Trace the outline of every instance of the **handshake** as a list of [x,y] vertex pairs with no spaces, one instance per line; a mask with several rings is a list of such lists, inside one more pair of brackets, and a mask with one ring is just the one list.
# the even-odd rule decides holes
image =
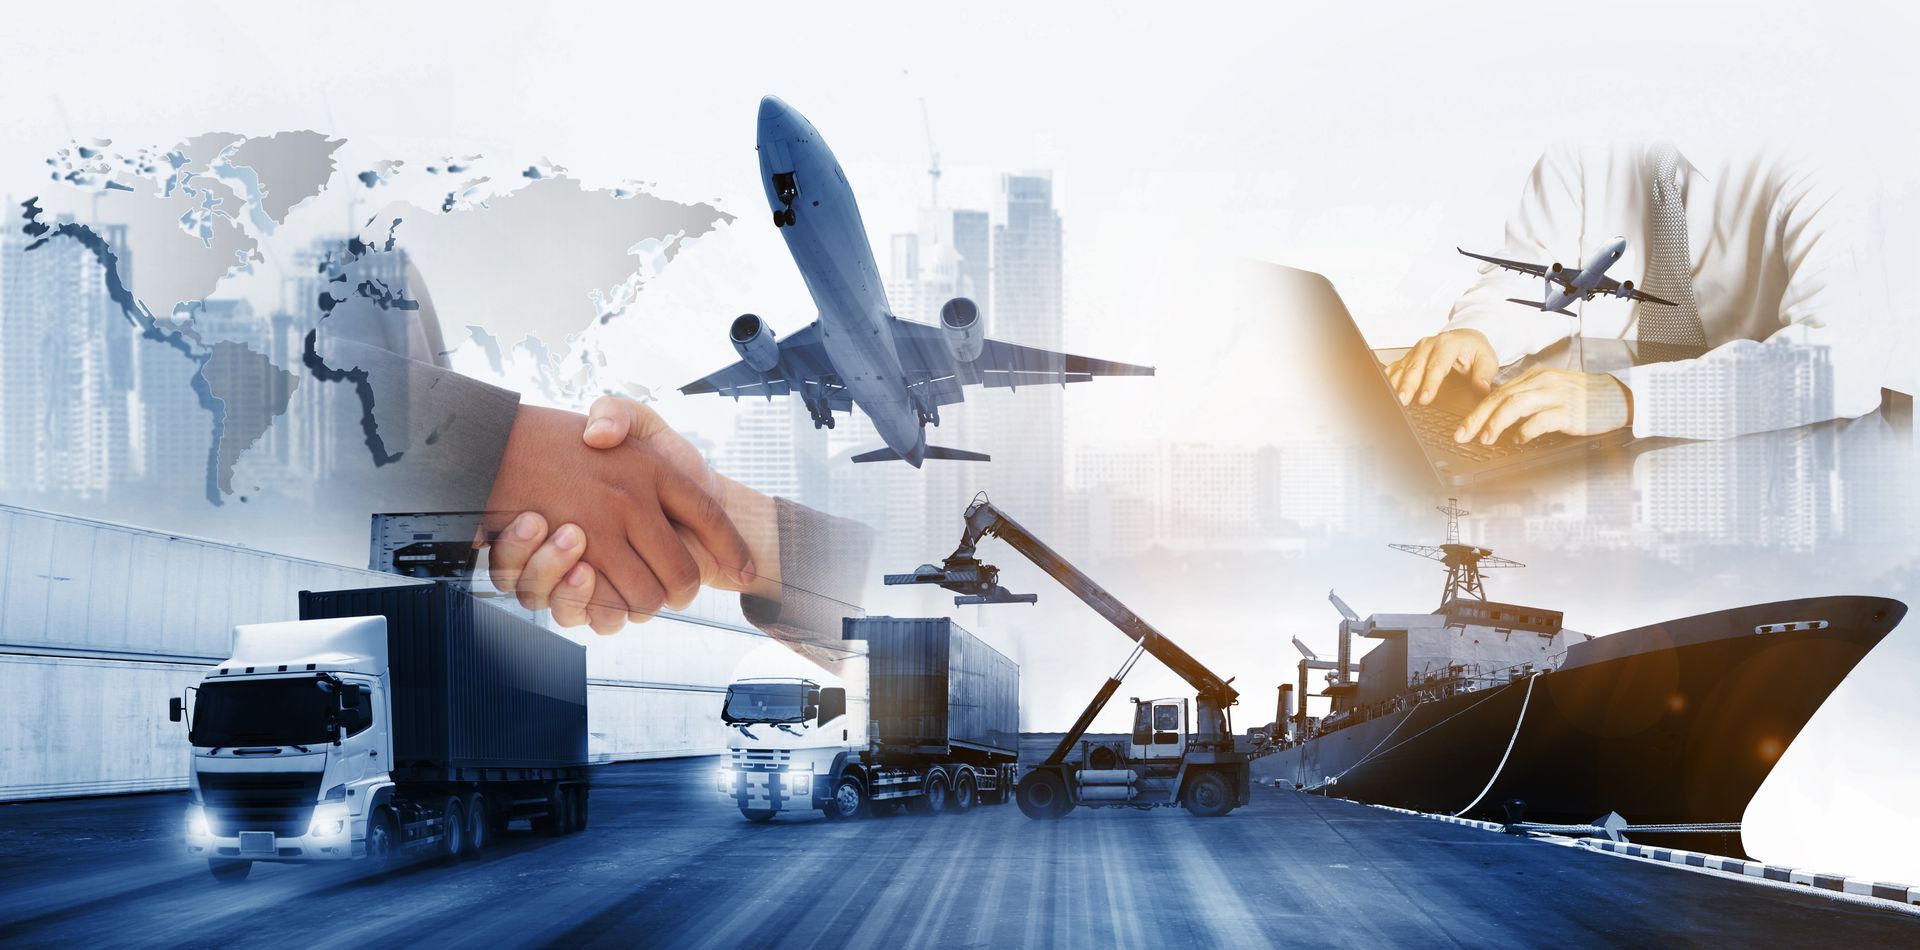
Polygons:
[[648,407],[629,399],[607,396],[596,401],[586,415],[524,405],[518,409],[486,507],[485,535],[492,538],[489,565],[492,583],[530,609],[548,609],[562,626],[588,625],[601,635],[616,633],[628,622],[643,622],[662,608],[684,608],[703,585],[779,598],[777,525],[773,500],[712,471],[697,449]]

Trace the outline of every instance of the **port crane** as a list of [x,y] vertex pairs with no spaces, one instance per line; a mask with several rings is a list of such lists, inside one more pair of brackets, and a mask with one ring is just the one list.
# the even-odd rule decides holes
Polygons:
[[[977,546],[988,537],[1000,537],[1136,643],[1122,666],[1102,685],[1081,715],[1044,761],[1026,770],[1016,789],[1020,809],[1031,819],[1059,819],[1077,806],[1182,806],[1198,817],[1222,816],[1250,799],[1249,755],[1236,746],[1228,713],[1239,697],[1229,679],[1222,679],[1009,516],[992,505],[982,492],[965,511],[965,528],[959,546],[939,565],[927,564],[908,574],[886,575],[887,585],[933,584],[956,593],[956,606],[1037,602],[1037,594],[1014,594],[999,584],[999,569],[979,560]],[[1192,716],[1188,716],[1185,700],[1137,699],[1130,751],[1123,760],[1109,752],[1110,768],[1090,768],[1091,761],[1070,762],[1066,759],[1143,653],[1153,655],[1196,690]]]

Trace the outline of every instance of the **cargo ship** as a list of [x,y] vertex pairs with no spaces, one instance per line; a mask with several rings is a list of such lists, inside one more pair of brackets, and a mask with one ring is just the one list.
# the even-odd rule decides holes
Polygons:
[[[1446,564],[1448,577],[1439,609],[1421,614],[1375,614],[1362,620],[1333,595],[1342,613],[1338,660],[1322,660],[1302,647],[1298,695],[1306,697],[1310,670],[1324,670],[1330,713],[1315,719],[1292,709],[1293,685],[1281,687],[1281,716],[1263,739],[1267,753],[1254,761],[1255,778],[1315,793],[1433,813],[1498,821],[1586,824],[1617,814],[1629,826],[1677,826],[1686,830],[1632,838],[1720,852],[1742,852],[1737,827],[1752,796],[1801,729],[1848,673],[1899,623],[1908,608],[1897,600],[1868,596],[1828,596],[1741,606],[1598,636],[1568,630],[1559,611],[1486,600],[1482,569],[1522,566],[1459,540],[1457,503],[1448,505],[1448,540],[1439,546],[1393,545]],[[1379,641],[1355,663],[1351,659],[1355,637]]]

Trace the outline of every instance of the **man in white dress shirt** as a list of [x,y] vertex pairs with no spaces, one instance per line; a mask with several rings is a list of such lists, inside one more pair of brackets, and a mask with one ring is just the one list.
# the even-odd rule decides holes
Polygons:
[[[1860,298],[1856,263],[1862,218],[1834,189],[1781,156],[1764,154],[1708,164],[1681,155],[1671,144],[1551,150],[1541,157],[1507,226],[1504,258],[1576,266],[1614,234],[1627,237],[1627,249],[1608,274],[1675,303],[1673,307],[1600,295],[1576,306],[1579,319],[1523,307],[1506,298],[1539,296],[1536,282],[1489,265],[1453,306],[1445,329],[1421,342],[1387,370],[1402,404],[1430,402],[1449,373],[1461,373],[1488,395],[1455,433],[1456,440],[1491,443],[1509,431],[1522,442],[1550,432],[1596,434],[1630,426],[1637,437],[1718,438],[1861,415],[1877,409],[1889,343]],[[1498,368],[1576,334],[1638,342],[1642,365],[1610,374],[1537,368],[1497,388],[1491,386]],[[1796,361],[1830,367],[1831,393],[1765,392],[1793,374],[1767,371]],[[1769,405],[1703,412],[1677,401],[1769,400]]]

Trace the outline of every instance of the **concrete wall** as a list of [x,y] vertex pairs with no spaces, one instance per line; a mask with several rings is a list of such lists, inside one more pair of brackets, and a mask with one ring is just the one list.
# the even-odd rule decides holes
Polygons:
[[[229,653],[233,625],[297,618],[297,591],[408,583],[399,577],[229,545],[0,505],[0,757],[0,801],[179,788],[186,782],[188,748],[183,725],[167,720],[167,702]],[[709,591],[678,615],[664,616],[611,637],[565,631],[588,648],[590,754],[595,762],[718,752],[726,745],[717,710],[739,659],[769,641],[743,622],[735,595]]]

